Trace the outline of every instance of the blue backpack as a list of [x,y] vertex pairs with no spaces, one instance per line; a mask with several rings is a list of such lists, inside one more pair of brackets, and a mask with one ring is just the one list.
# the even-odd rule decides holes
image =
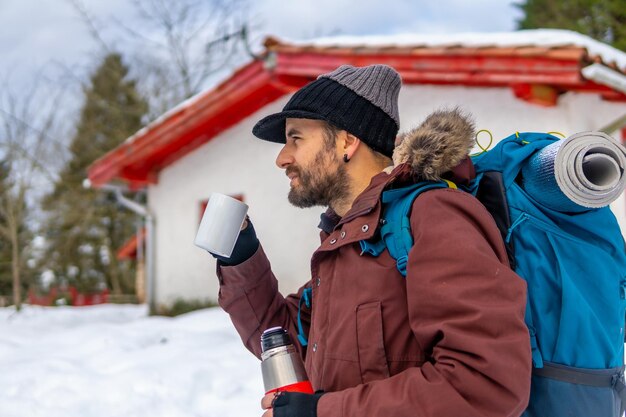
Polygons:
[[[532,199],[517,182],[522,167],[535,153],[559,139],[548,134],[522,133],[505,138],[491,150],[472,158],[478,175],[467,191],[475,195],[493,216],[505,242],[511,266],[527,282],[528,298],[525,320],[530,333],[533,364],[530,403],[523,417],[587,417],[592,416],[613,417],[622,416],[626,403],[626,386],[624,382],[624,333],[626,306],[626,253],[624,241],[615,217],[608,207],[573,213],[558,212],[542,206]],[[376,256],[386,249],[397,262],[397,268],[405,277],[408,254],[413,244],[409,220],[410,210],[414,201],[423,191],[453,186],[449,181],[417,183],[407,187],[385,191],[382,196],[384,221],[380,231],[380,241],[360,241],[363,252]]]

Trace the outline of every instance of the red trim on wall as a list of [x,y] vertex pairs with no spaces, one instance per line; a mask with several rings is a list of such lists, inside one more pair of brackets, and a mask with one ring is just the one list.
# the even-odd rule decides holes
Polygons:
[[146,229],[142,228],[138,234],[134,234],[133,237],[129,238],[117,252],[117,259],[119,260],[136,259],[137,253],[138,245],[143,245],[145,240],[146,234]]
[[517,84],[512,86],[515,96],[521,99],[541,106],[550,107],[556,106],[560,92],[553,86],[542,84],[529,84],[526,83],[522,84]]

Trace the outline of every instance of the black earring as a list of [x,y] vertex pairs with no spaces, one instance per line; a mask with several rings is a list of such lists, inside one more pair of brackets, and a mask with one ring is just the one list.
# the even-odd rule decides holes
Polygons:
[[347,154],[344,154],[343,159],[344,162],[347,163],[351,160],[349,159]]

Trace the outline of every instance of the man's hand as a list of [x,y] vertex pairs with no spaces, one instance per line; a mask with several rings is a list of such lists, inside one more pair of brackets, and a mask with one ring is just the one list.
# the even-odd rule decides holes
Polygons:
[[262,417],[273,417],[273,413],[272,404],[278,393],[279,392],[275,392],[273,393],[267,394],[263,397],[261,402],[261,406],[263,410],[267,410],[263,413]]
[[264,396],[261,402],[261,406],[265,411],[262,417],[317,417],[317,404],[323,393],[309,394],[294,392],[289,392],[283,391],[268,394]]
[[218,264],[222,266],[235,266],[240,264],[252,257],[259,247],[259,242],[252,223],[247,216],[242,225],[241,231],[234,248],[230,257],[226,257],[210,253],[214,258],[218,259]]

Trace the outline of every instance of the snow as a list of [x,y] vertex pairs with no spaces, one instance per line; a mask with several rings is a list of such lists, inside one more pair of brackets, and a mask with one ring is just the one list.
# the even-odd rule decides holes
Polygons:
[[590,79],[595,81],[598,83],[606,85],[615,90],[626,94],[626,76],[610,69],[600,64],[596,63],[583,68],[581,72],[586,79]]
[[145,306],[127,305],[101,305],[88,307],[43,307],[27,306],[17,314],[13,308],[0,308],[0,417],[132,417],[136,416],[165,417],[253,416],[263,414],[260,405],[263,390],[259,360],[244,348],[227,315],[219,308],[206,309],[173,318],[149,317]]

